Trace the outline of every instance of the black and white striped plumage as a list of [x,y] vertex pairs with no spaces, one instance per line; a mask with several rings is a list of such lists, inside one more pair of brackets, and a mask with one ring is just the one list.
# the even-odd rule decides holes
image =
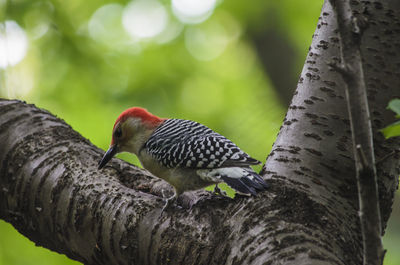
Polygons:
[[147,141],[144,146],[151,155],[166,167],[171,168],[180,167],[204,169],[208,168],[210,169],[215,168],[237,166],[244,166],[260,164],[260,162],[252,158],[241,150],[232,142],[223,136],[203,125],[194,121],[178,119],[168,119],[162,125],[157,128]]
[[199,177],[204,180],[212,183],[225,182],[234,189],[243,194],[251,194],[255,195],[257,191],[266,189],[267,185],[258,174],[251,169],[250,165],[260,164],[260,162],[252,158],[228,139],[205,126],[194,121],[177,119],[167,119],[153,132],[142,148],[156,160],[165,167],[172,169],[177,168],[194,169]]

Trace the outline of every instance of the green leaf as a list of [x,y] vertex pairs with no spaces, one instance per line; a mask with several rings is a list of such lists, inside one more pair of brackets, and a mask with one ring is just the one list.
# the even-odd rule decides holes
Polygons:
[[[219,183],[218,186],[221,190],[226,192],[226,195],[230,197],[230,198],[234,198],[236,193],[236,192],[225,183]],[[213,191],[215,186],[216,185],[212,185],[205,188],[205,189],[209,191]]]
[[400,136],[400,121],[398,121],[388,126],[381,130],[385,137],[386,138],[394,137],[396,136]]
[[399,118],[400,114],[400,99],[394,99],[390,101],[388,105],[388,109],[389,109],[396,113]]

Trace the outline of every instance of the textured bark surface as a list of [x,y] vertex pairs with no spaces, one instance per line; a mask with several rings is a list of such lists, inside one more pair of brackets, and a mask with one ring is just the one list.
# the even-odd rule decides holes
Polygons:
[[359,210],[360,225],[363,243],[363,264],[368,265],[383,265],[384,251],[382,240],[382,235],[380,211],[378,195],[378,188],[373,141],[373,135],[367,96],[367,91],[363,69],[360,42],[362,36],[367,22],[363,14],[358,13],[354,14],[349,0],[339,0],[341,1],[329,0],[337,17],[338,30],[340,39],[341,62],[336,62],[331,65],[341,76],[345,84],[345,91],[351,131],[352,135],[353,155],[355,162],[356,176],[358,192]]
[[[297,89],[277,139],[261,173],[271,184],[270,190],[252,198],[221,199],[202,191],[186,198],[198,200],[191,210],[174,208],[159,216],[163,203],[158,195],[165,183],[155,179],[146,172],[115,158],[103,171],[97,171],[97,164],[103,153],[63,122],[47,112],[21,102],[0,100],[0,216],[37,244],[61,253],[87,264],[362,264],[362,245],[359,227],[357,190],[350,132],[343,83],[337,73],[329,69],[327,62],[339,59],[336,19],[330,5],[325,3]],[[385,140],[378,130],[393,121],[395,115],[385,109],[389,99],[400,96],[400,33],[400,5],[394,0],[382,2],[352,2],[359,12],[365,12],[369,20],[369,28],[365,31],[362,41],[365,75],[373,124],[375,153],[378,163],[377,168],[383,229],[389,217],[400,170],[400,158],[397,152],[381,161],[387,154],[400,149],[400,137]]]

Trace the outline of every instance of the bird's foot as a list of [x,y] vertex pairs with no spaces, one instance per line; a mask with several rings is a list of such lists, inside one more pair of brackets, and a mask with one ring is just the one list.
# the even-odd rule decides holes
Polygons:
[[[161,211],[161,214],[172,205],[174,204],[177,199],[177,195],[175,193],[174,195],[166,199],[165,198],[165,203]],[[164,193],[162,190],[162,192],[164,198]]]
[[223,197],[229,197],[225,191],[221,190],[218,186],[218,184],[216,184],[213,191],[215,195],[216,194],[221,195]]

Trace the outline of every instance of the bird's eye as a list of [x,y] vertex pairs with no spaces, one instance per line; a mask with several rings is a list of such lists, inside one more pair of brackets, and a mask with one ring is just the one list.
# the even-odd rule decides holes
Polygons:
[[116,138],[120,138],[122,136],[122,132],[121,127],[119,127],[115,130],[114,135]]

